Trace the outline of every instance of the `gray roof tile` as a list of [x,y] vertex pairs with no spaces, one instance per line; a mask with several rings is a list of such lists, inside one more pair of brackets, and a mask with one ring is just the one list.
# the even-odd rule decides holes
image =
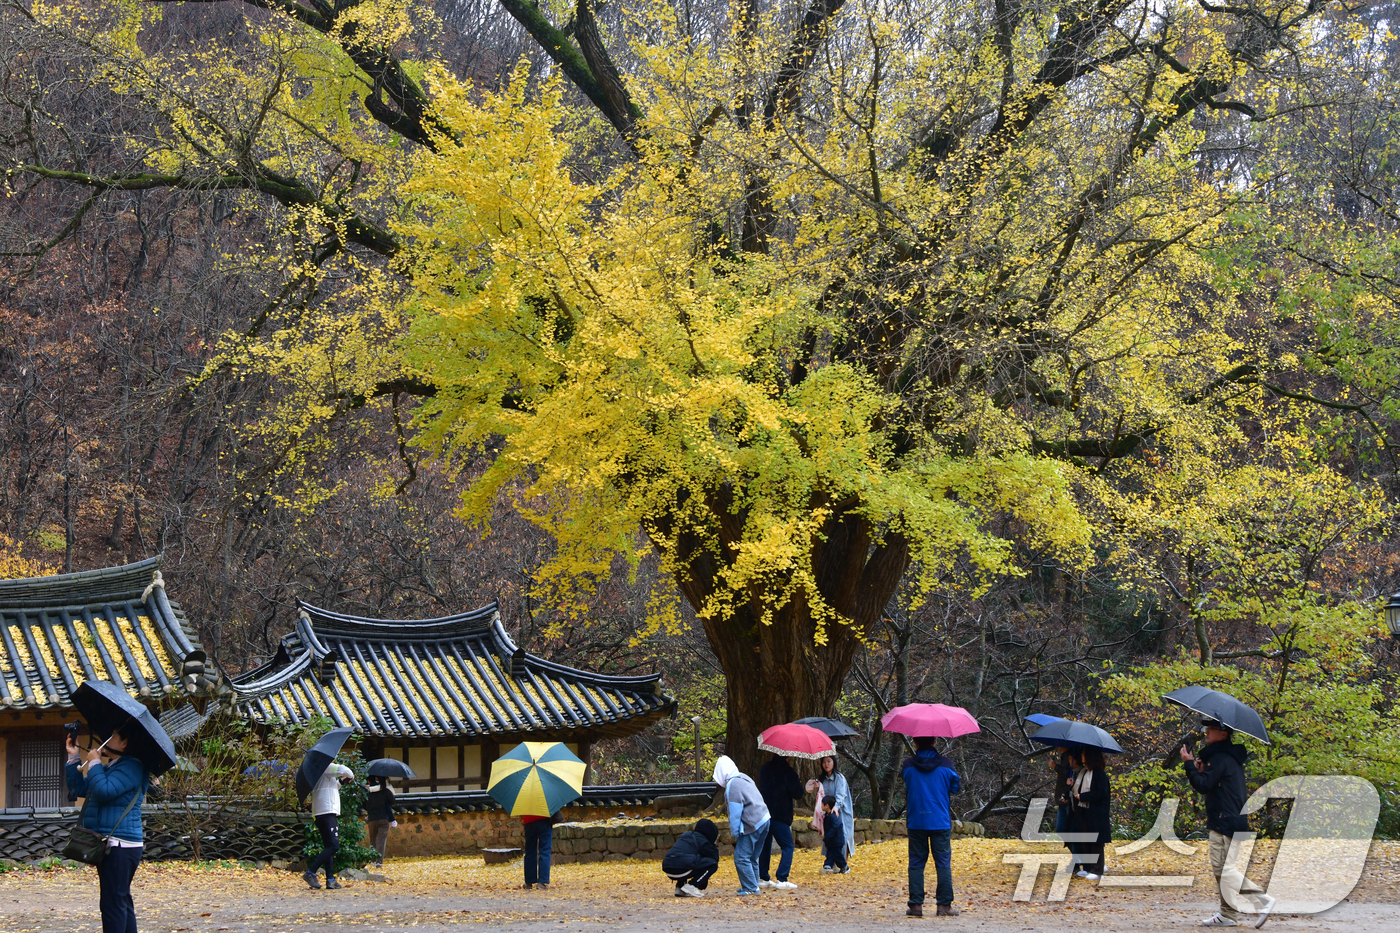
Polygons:
[[[296,631],[284,638],[277,659],[232,681],[240,710],[257,721],[303,723],[313,716],[324,716],[369,736],[399,738],[596,735],[600,737],[630,734],[673,712],[676,701],[661,689],[659,675],[624,677],[592,673],[547,661],[517,648],[504,630],[496,604],[453,616],[423,620],[384,620],[349,616],[301,603]],[[321,663],[329,658],[336,675],[324,684],[320,677]]]
[[123,566],[44,577],[0,581],[0,706],[11,708],[69,708],[73,690],[85,680],[102,679],[120,683],[135,696],[159,698],[178,691],[184,659],[199,646],[185,617],[167,598],[162,585],[152,586],[162,561],[157,557]]

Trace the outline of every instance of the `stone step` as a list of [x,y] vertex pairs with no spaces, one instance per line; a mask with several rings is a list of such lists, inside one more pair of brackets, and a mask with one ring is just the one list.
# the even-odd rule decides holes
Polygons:
[[502,864],[513,860],[522,857],[524,851],[520,848],[488,848],[482,850],[485,864]]

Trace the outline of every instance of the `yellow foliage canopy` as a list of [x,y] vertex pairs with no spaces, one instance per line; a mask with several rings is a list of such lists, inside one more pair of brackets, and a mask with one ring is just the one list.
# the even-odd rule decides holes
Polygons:
[[[207,375],[272,380],[280,402],[246,432],[277,450],[262,471],[305,479],[292,504],[313,506],[329,493],[315,478],[314,453],[337,418],[389,408],[404,462],[409,442],[461,465],[488,452],[463,499],[463,514],[485,520],[490,502],[508,493],[559,545],[538,579],[552,605],[577,614],[594,580],[652,548],[701,619],[729,680],[732,735],[767,717],[830,710],[862,639],[906,580],[923,594],[956,570],[972,583],[1015,568],[1013,542],[1071,563],[1086,558],[1092,530],[1139,581],[1161,553],[1205,555],[1215,579],[1262,570],[1293,587],[1294,556],[1256,547],[1231,525],[1293,500],[1303,512],[1360,528],[1378,509],[1320,466],[1283,448],[1307,444],[1286,412],[1275,424],[1267,399],[1298,397],[1268,383],[1277,298],[1231,263],[1258,241],[1249,218],[1296,153],[1268,129],[1288,107],[1305,111],[1319,73],[1366,90],[1368,61],[1335,54],[1347,15],[1303,0],[1208,8],[1186,0],[1071,0],[1042,4],[843,1],[701,10],[683,24],[669,2],[636,0],[603,28],[585,0],[565,28],[527,0],[499,0],[549,58],[548,75],[522,67],[492,94],[431,61],[432,18],[404,0],[353,0],[327,10],[269,0],[281,14],[250,20],[242,61],[179,45],[148,53],[140,38],[152,9],[113,0],[84,17],[63,6],[36,8],[36,23],[100,61],[102,80],[154,116],[132,170],[103,177],[34,164],[13,169],[109,191],[162,186],[238,191],[281,204],[279,242],[242,260],[288,281],[246,332],[229,335]],[[1270,172],[1252,174],[1218,152],[1258,145]],[[1268,424],[1277,449],[1248,451],[1254,426]],[[1253,597],[1235,587],[1218,611],[1244,611]],[[657,625],[675,609],[663,593],[651,603]],[[417,405],[411,429],[399,415],[402,397]],[[758,684],[752,709],[734,688]]]
[[558,588],[605,573],[614,554],[635,554],[637,527],[645,529],[671,571],[685,572],[678,539],[713,527],[716,492],[726,489],[733,539],[707,541],[725,567],[701,614],[724,616],[752,594],[763,594],[763,619],[798,598],[822,621],[836,618],[814,579],[811,550],[834,509],[856,512],[887,533],[905,537],[924,572],[937,575],[964,554],[989,573],[1007,568],[1007,544],[983,530],[990,514],[1013,513],[1049,545],[1071,552],[1087,537],[1059,464],[1020,448],[973,459],[956,456],[932,439],[899,454],[886,429],[900,403],[870,372],[832,359],[795,384],[784,364],[805,333],[836,334],[844,324],[821,305],[822,274],[800,274],[775,257],[722,258],[695,241],[704,219],[686,208],[686,182],[660,164],[625,168],[598,184],[575,181],[569,168],[575,147],[557,83],[529,101],[521,79],[506,93],[480,99],[439,73],[441,117],[460,140],[440,139],[438,152],[420,152],[408,191],[420,215],[400,227],[407,240],[426,245],[412,254],[416,317],[404,354],[407,367],[439,390],[420,410],[418,442],[452,454],[493,443],[500,451],[465,498],[464,513],[484,518],[503,487],[523,482],[527,507],[559,540],[559,554],[542,575]]

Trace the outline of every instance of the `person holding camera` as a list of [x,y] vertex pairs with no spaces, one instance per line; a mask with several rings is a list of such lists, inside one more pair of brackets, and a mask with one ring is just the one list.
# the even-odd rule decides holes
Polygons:
[[334,866],[334,860],[339,848],[338,819],[341,811],[340,786],[353,780],[353,770],[343,765],[331,762],[311,791],[312,814],[323,843],[323,851],[311,861],[303,877],[312,889],[321,889],[317,872],[324,866],[327,878],[325,888],[336,889],[341,887],[336,878]]
[[129,738],[119,727],[102,747],[88,751],[85,761],[76,742],[75,730],[69,729],[65,743],[67,755],[66,774],[69,788],[94,806],[85,806],[82,817],[83,826],[106,838],[106,852],[97,868],[99,880],[99,903],[103,933],[138,933],[131,890],[132,880],[142,858],[144,838],[140,804],[151,778],[144,763],[134,755],[125,755]]
[[1204,799],[1209,840],[1210,863],[1219,887],[1220,903],[1218,912],[1201,923],[1206,926],[1237,926],[1245,917],[1239,908],[1242,900],[1253,901],[1255,928],[1263,926],[1276,901],[1247,879],[1235,862],[1236,854],[1232,839],[1236,834],[1249,832],[1248,822],[1242,811],[1248,799],[1244,767],[1248,754],[1246,747],[1231,741],[1233,730],[1217,720],[1204,720],[1206,743],[1198,756],[1193,756],[1183,744],[1179,749],[1188,782]]

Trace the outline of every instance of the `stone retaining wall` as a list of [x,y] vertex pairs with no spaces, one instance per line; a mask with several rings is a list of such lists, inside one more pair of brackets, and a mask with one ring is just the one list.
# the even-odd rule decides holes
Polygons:
[[[661,858],[680,834],[693,828],[695,820],[647,806],[632,806],[618,811],[629,819],[600,824],[598,808],[564,808],[553,831],[553,860],[555,864]],[[439,855],[480,855],[484,849],[513,849],[522,846],[522,823],[500,811],[400,815],[398,827],[390,832],[386,854],[392,857]],[[307,815],[290,813],[231,813],[225,827],[202,838],[202,856],[207,859],[246,859],[299,861]],[[59,854],[75,821],[78,810],[71,808],[39,813],[7,813],[0,817],[0,857],[26,862]],[[163,807],[143,807],[148,860],[190,858],[189,838],[166,826]],[[856,819],[855,844],[896,839],[907,835],[903,821]],[[795,844],[802,848],[820,848],[821,839],[804,816],[793,823]],[[722,856],[732,855],[733,841],[726,828],[722,828],[719,843]],[[967,823],[965,835],[981,835],[981,827]]]
[[[390,830],[386,851],[387,857],[412,857],[442,855],[475,855],[485,849],[518,848],[523,844],[523,825],[518,817],[512,817],[499,810],[480,812],[421,814],[401,814],[398,818],[399,826]],[[653,806],[624,806],[611,811],[611,815],[638,820],[647,819],[656,820],[676,815],[668,810],[659,810]],[[605,817],[597,808],[565,807],[556,818],[562,823],[596,821]],[[554,839],[559,839],[561,826],[555,826]]]
[[[615,861],[625,859],[660,859],[681,834],[693,828],[695,822],[660,821],[609,825],[561,824],[554,827],[552,863],[559,864],[578,862]],[[855,844],[881,842],[907,836],[904,821],[857,819],[855,823]],[[822,836],[811,828],[810,818],[800,818],[793,823],[795,845],[799,848],[820,848]],[[733,839],[728,830],[722,828],[718,842],[721,856],[733,855]]]
[[[665,819],[645,812],[627,813],[631,821],[606,824],[572,821],[597,820],[597,809],[565,808],[553,830],[553,863],[615,861],[629,858],[660,859],[681,834],[693,828],[694,820]],[[391,857],[478,854],[481,850],[519,848],[524,841],[521,821],[498,811],[493,813],[444,814],[400,817],[398,828],[391,830],[385,854]],[[887,841],[908,836],[904,821],[855,819],[855,844]],[[800,848],[821,848],[821,836],[810,826],[810,818],[800,818],[793,823],[795,845]],[[733,855],[733,840],[726,828],[721,828],[719,843],[721,856]],[[956,835],[981,835],[981,826],[964,823],[964,831]],[[626,808],[637,812],[648,808]]]

